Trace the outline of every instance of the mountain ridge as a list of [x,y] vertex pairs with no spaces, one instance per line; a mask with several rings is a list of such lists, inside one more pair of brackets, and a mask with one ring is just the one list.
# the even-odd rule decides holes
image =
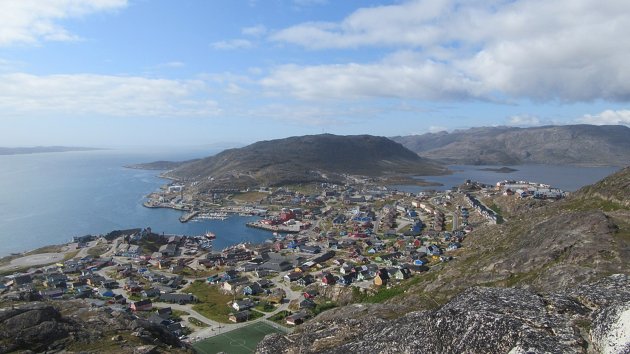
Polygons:
[[421,157],[397,143],[387,138],[367,135],[343,136],[323,134],[302,136],[256,142],[244,147],[225,150],[219,154],[181,165],[166,173],[166,177],[188,181],[196,180],[215,185],[234,185],[238,186],[271,185],[338,180],[341,174],[376,176],[401,174],[416,175],[445,174],[446,169],[427,159]]
[[450,133],[442,132],[417,135],[391,137],[393,139],[421,156],[450,164],[485,165],[549,164],[576,165],[625,166],[630,164],[630,128],[622,125],[609,125],[599,126],[582,124],[582,125],[547,126],[524,128],[502,126],[498,127],[480,127],[454,131]]

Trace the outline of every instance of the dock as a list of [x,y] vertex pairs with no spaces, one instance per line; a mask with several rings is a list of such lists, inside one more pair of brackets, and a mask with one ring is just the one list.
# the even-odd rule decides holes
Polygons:
[[199,211],[192,211],[192,212],[182,215],[179,219],[179,220],[181,223],[185,223],[189,221],[195,217],[201,212]]

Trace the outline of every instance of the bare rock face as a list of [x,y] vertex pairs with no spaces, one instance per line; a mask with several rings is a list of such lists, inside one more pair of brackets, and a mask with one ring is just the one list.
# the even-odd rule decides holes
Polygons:
[[71,326],[67,323],[62,322],[59,312],[52,306],[41,304],[34,304],[18,308],[6,309],[0,312],[0,339],[2,344],[0,346],[0,353],[4,353],[22,349],[27,349],[39,351],[48,347],[55,347],[55,343],[68,337]]
[[[106,308],[94,308],[80,300],[67,300],[67,301],[19,303],[0,309],[0,353],[18,352],[56,352],[73,348],[77,346],[81,348],[97,348],[98,352],[132,353],[136,352],[157,353],[179,353],[189,352],[193,350],[180,342],[178,338],[162,327],[154,325],[143,319],[135,319],[133,315],[125,312],[114,312]],[[134,330],[138,333],[137,339],[129,336]]]
[[537,294],[525,289],[473,287],[469,289],[437,310],[412,312],[394,320],[365,316],[365,312],[358,318],[353,318],[350,311],[346,311],[347,317],[333,316],[306,324],[293,334],[267,336],[258,346],[257,353],[479,353],[583,353],[592,352],[629,353],[630,279],[627,275],[615,275],[589,285],[585,285],[569,291],[543,294]]

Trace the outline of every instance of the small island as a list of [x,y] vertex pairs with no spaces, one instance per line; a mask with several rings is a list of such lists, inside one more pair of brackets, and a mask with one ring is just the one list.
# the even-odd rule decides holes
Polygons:
[[489,171],[499,173],[509,173],[518,171],[519,170],[507,167],[503,166],[505,167],[497,168],[487,168],[477,169],[480,171]]

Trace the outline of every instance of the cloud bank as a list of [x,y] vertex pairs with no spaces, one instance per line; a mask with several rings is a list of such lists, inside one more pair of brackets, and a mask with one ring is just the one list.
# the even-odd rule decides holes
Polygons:
[[117,10],[127,6],[127,0],[0,0],[0,46],[6,46],[18,44],[36,44],[42,41],[68,41],[80,39],[77,35],[70,32],[59,23],[62,19],[77,18],[99,12]]
[[196,80],[174,80],[119,76],[85,74],[40,76],[22,73],[0,74],[0,108],[5,116],[26,114],[31,115],[53,115],[76,116],[97,115],[123,117],[182,117],[211,116],[220,113],[217,102],[209,99],[205,82]]
[[393,97],[432,100],[496,100],[529,99],[534,101],[587,102],[600,99],[618,102],[630,101],[630,42],[627,37],[630,26],[630,1],[565,0],[475,1],[417,0],[393,5],[359,9],[339,22],[308,22],[280,30],[271,35],[270,40],[297,45],[313,50],[383,48],[391,51],[389,56],[372,63],[347,63],[306,66],[288,65],[278,67],[261,83],[272,91],[283,91],[301,99]]

